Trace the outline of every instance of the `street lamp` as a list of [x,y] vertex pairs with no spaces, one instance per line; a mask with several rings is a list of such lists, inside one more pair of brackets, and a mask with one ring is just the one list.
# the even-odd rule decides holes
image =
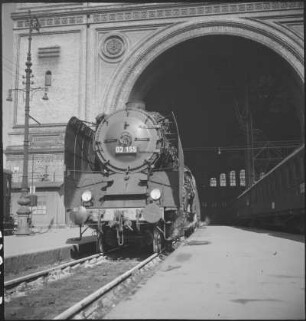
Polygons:
[[[29,216],[31,212],[29,206],[31,202],[28,193],[29,188],[28,185],[28,165],[29,143],[29,118],[31,118],[40,124],[36,119],[29,115],[30,107],[31,77],[32,70],[31,69],[32,64],[31,61],[31,49],[32,33],[33,29],[39,30],[39,23],[37,18],[32,18],[30,10],[29,12],[29,26],[28,49],[26,65],[25,90],[19,89],[10,89],[9,94],[7,100],[12,102],[12,91],[17,90],[24,91],[26,95],[25,104],[25,114],[24,137],[24,151],[23,168],[23,172],[21,188],[21,195],[18,201],[20,207],[17,211],[18,217],[18,224],[17,229],[15,233],[17,235],[27,235],[31,234],[29,220]],[[44,100],[48,100],[46,88],[39,87],[37,88],[32,88],[32,91],[40,90],[45,89],[45,94],[43,98]]]
[[[45,100],[49,100],[48,95],[47,97],[48,88],[46,87],[38,87],[34,88],[30,88],[30,91],[33,92],[32,96],[37,91],[45,91],[44,94],[44,95],[41,99]],[[13,88],[15,89],[10,89],[8,90],[8,94],[6,100],[7,101],[11,102],[13,101],[12,94],[13,91],[18,91],[25,92],[26,94],[26,89]]]

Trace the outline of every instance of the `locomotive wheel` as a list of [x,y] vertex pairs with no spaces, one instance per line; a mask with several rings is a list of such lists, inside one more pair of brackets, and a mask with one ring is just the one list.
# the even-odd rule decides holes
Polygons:
[[163,237],[160,231],[155,227],[153,230],[153,252],[156,253],[157,253],[161,252],[163,243]]
[[143,239],[144,245],[144,247],[148,247],[152,246],[153,240],[153,236],[152,232],[148,229],[146,229],[143,234],[144,235]]
[[173,242],[171,241],[166,241],[165,239],[164,243],[164,247],[167,252],[171,252],[174,251]]

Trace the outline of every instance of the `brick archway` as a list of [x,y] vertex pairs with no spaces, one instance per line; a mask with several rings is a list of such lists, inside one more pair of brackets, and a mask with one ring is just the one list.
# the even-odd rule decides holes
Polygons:
[[172,25],[156,33],[137,46],[130,54],[122,65],[118,69],[111,82],[102,101],[102,105],[107,107],[107,111],[113,111],[117,109],[123,108],[128,100],[134,85],[138,78],[151,62],[168,49],[180,43],[193,38],[209,35],[220,35],[237,36],[255,41],[269,48],[274,51],[285,59],[294,71],[302,85],[304,82],[304,66],[303,41],[292,33],[287,32],[271,22],[261,22],[245,18],[228,19],[220,18],[209,18]]

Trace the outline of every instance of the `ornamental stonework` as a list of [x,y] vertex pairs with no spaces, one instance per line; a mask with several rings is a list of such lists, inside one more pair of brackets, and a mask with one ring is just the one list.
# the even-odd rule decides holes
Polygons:
[[[88,11],[88,15],[85,7],[82,10],[84,14],[80,15],[79,11],[73,16],[38,17],[41,27],[45,27],[62,26],[98,23],[133,21],[137,21],[154,19],[177,18],[183,18],[201,16],[206,16],[228,14],[238,14],[245,13],[289,10],[300,9],[304,8],[304,1],[263,1],[262,2],[240,3],[208,3],[186,6],[188,5],[180,6],[175,4],[166,8],[154,8],[150,7],[137,10],[132,10],[132,9],[113,12],[103,12],[99,13],[99,7],[95,8],[97,12],[95,13]],[[25,19],[17,19],[15,27],[19,29],[28,27],[28,21]]]
[[101,42],[100,49],[100,55],[103,59],[108,61],[109,62],[116,62],[120,60],[124,54],[127,48],[127,41],[123,35],[116,33],[112,33],[104,36]]
[[262,44],[273,50],[282,56],[293,68],[297,73],[298,77],[304,82],[304,69],[303,48],[292,33],[288,34],[276,28],[274,23],[263,21],[256,19],[241,17],[234,18],[222,17],[215,17],[217,18],[191,20],[183,23],[178,23],[166,28],[147,39],[131,53],[125,63],[125,68],[118,69],[113,77],[114,80],[108,90],[101,103],[102,106],[108,106],[109,110],[115,110],[124,107],[136,82],[139,77],[151,62],[168,49],[178,44],[193,38],[211,35],[226,35],[237,36],[247,38]]
[[303,8],[303,2],[299,1],[289,1],[285,2],[268,2],[246,3],[229,3],[205,5],[189,6],[170,8],[148,9],[128,11],[124,12],[93,14],[93,23],[106,22],[111,22],[144,20],[151,19],[174,18],[185,17],[214,15],[227,14],[273,10],[278,10],[299,9]]
[[[41,27],[61,26],[66,25],[70,25],[83,24],[84,22],[84,17],[79,15],[77,16],[64,17],[40,18],[38,19]],[[17,22],[17,28],[28,28],[29,26],[29,21],[20,20],[18,21]]]

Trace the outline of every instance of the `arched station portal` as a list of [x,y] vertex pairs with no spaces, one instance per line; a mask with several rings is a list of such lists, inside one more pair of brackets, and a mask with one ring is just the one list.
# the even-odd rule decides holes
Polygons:
[[[202,36],[200,30],[190,26],[196,34],[191,36],[182,37],[188,28],[183,28],[184,32],[169,32],[164,41],[173,43],[166,50],[162,48],[162,35],[156,41],[150,40],[153,47],[143,44],[131,56],[126,66],[121,69],[113,79],[112,88],[106,98],[107,105],[111,108],[122,108],[126,101],[144,100],[148,110],[155,110],[165,114],[173,111],[176,115],[185,152],[185,161],[196,176],[202,206],[203,220],[206,216],[218,222],[218,217],[226,217],[227,204],[251,182],[257,179],[261,173],[266,172],[303,140],[304,116],[304,101],[302,57],[297,48],[282,47],[276,37],[256,34],[240,35],[238,29],[231,33],[222,28],[217,33],[205,31]],[[246,170],[246,183],[241,175],[241,170]],[[231,174],[234,170],[235,180]]]
[[[209,216],[216,219],[216,214],[225,209],[231,198],[245,188],[244,183],[239,180],[240,171],[246,169],[246,182],[258,179],[262,173],[266,172],[301,143],[303,138],[302,129],[303,124],[301,114],[303,98],[292,69],[279,55],[262,45],[250,40],[234,36],[220,36],[197,37],[170,48],[154,60],[138,78],[129,97],[130,101],[141,100],[146,103],[146,109],[159,111],[165,115],[173,111],[177,118],[183,146],[185,150],[185,161],[195,174],[200,192],[202,204]],[[234,169],[236,176],[236,182],[230,182],[230,173]],[[225,181],[221,182],[219,176],[226,173]],[[211,178],[216,178],[216,187],[210,185],[215,185]]]

